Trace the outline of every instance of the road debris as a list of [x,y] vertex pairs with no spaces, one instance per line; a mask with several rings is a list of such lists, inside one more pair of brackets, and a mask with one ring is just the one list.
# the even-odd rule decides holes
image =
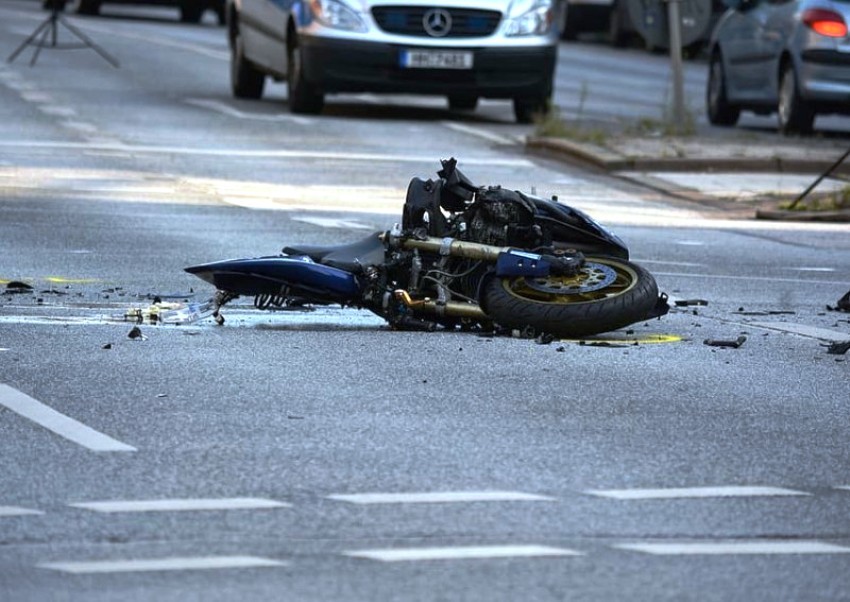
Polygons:
[[850,291],[848,291],[837,303],[835,307],[827,305],[827,309],[830,311],[839,311],[850,312]]
[[821,345],[827,348],[827,353],[834,355],[842,355],[846,353],[850,348],[850,340],[846,341],[840,342],[834,342],[827,345]]
[[20,294],[25,293],[32,292],[33,288],[32,286],[23,282],[19,281],[9,281],[6,286],[5,294]]
[[146,340],[147,338],[141,331],[141,330],[138,326],[134,326],[128,334],[129,338],[134,340],[138,339],[142,340]]
[[154,303],[146,307],[128,309],[121,318],[125,321],[132,321],[137,323],[164,324],[185,324],[197,321],[212,315],[214,310],[214,305],[212,300],[202,303],[182,303],[164,302],[158,298]]
[[704,344],[709,346],[727,348],[740,348],[747,339],[747,336],[742,335],[733,340],[704,339]]
[[709,301],[701,299],[690,299],[678,300],[678,299],[674,301],[674,305],[678,307],[701,306],[707,306]]

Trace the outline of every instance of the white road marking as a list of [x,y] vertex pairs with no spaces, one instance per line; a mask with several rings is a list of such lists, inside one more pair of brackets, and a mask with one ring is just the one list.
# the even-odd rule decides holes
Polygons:
[[310,224],[326,228],[358,229],[363,230],[376,230],[378,229],[363,223],[352,220],[337,219],[309,216],[300,216],[296,217],[291,217],[292,221],[296,221]]
[[8,351],[11,349],[7,348],[0,348],[0,352]]
[[675,244],[683,246],[705,246],[706,243],[700,241],[688,240],[682,240],[678,241],[675,241]]
[[529,557],[582,556],[581,552],[567,549],[532,545],[525,546],[519,545],[513,546],[474,546],[452,547],[406,548],[375,549],[344,552],[346,556],[389,562],[435,560],[487,559],[494,558]]
[[45,105],[38,108],[45,113],[51,115],[65,117],[73,117],[77,115],[77,111],[70,107],[58,105]]
[[53,98],[47,93],[41,92],[34,90],[20,92],[21,96],[24,100],[35,103],[46,103],[53,102]]
[[10,410],[69,440],[93,451],[137,451],[133,447],[116,440],[56,411],[48,406],[21,392],[7,385],[0,383],[0,405],[4,406]]
[[408,503],[446,503],[469,502],[526,501],[552,501],[556,499],[551,497],[512,491],[461,491],[457,492],[394,493],[337,494],[328,496],[329,499],[348,502],[356,504],[385,504]]
[[687,262],[682,262],[659,260],[648,259],[640,258],[635,258],[631,260],[639,264],[647,264],[670,265],[678,266],[683,267],[703,267],[706,265],[701,263]]
[[87,122],[83,122],[74,120],[65,120],[60,123],[66,128],[71,129],[82,132],[91,133],[97,132],[98,128],[93,124]]
[[[262,150],[223,148],[209,148],[195,147],[118,144],[99,144],[50,141],[46,142],[34,141],[0,141],[0,147],[66,150],[115,151],[160,154],[219,156],[234,158],[280,158],[349,161],[378,161],[392,163],[421,163],[434,164],[434,156],[372,153],[353,153],[322,151],[311,151],[304,149],[270,149]],[[490,157],[463,158],[462,165],[476,165],[522,167],[533,167],[533,163],[527,160]]]
[[817,541],[805,541],[799,540],[779,541],[754,541],[675,543],[657,543],[615,544],[614,548],[656,555],[709,555],[758,554],[764,555],[785,554],[821,554],[850,553],[850,548]]
[[310,125],[314,123],[313,119],[299,116],[286,114],[266,115],[254,113],[248,113],[237,109],[223,102],[205,99],[186,99],[185,103],[208,109],[233,117],[246,120],[253,120],[297,123],[303,125]]
[[174,557],[158,559],[106,561],[72,562],[51,562],[38,564],[37,567],[69,573],[78,574],[165,571],[202,570],[266,567],[285,567],[288,563],[267,558],[247,556],[211,556],[209,557]]
[[517,145],[523,141],[493,133],[484,129],[470,126],[450,121],[440,121],[441,125],[452,130],[502,145]]
[[838,271],[834,268],[830,267],[791,267],[786,269],[795,271],[806,272],[820,272],[829,273]]
[[166,512],[179,511],[252,509],[291,508],[290,504],[269,499],[257,498],[222,498],[220,499],[178,499],[86,502],[68,504],[73,507],[91,510],[102,513]]
[[769,496],[806,496],[811,494],[805,492],[775,487],[749,486],[720,486],[714,487],[663,488],[647,489],[595,490],[586,490],[584,494],[621,500],[677,499],[682,498],[740,497]]
[[41,511],[18,507],[10,506],[0,506],[0,517],[15,516],[34,515],[38,515],[45,514]]
[[821,328],[800,324],[780,322],[751,322],[747,324],[749,325],[760,328],[788,333],[810,338],[832,342],[841,342],[850,340],[850,333]]
[[683,278],[698,278],[720,280],[732,280],[749,281],[794,283],[827,285],[834,286],[834,285],[843,286],[847,283],[835,280],[820,280],[796,278],[783,278],[777,277],[755,276],[726,275],[718,274],[690,273],[679,273],[653,272],[654,275],[659,276]]

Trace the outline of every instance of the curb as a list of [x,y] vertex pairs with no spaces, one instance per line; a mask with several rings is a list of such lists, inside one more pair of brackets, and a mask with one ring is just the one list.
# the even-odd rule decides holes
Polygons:
[[[577,160],[607,171],[672,171],[676,172],[695,171],[738,173],[776,173],[821,174],[833,166],[834,160],[778,157],[764,158],[747,158],[743,157],[727,158],[651,157],[625,157],[608,149],[592,145],[588,145],[558,138],[536,137],[529,137],[526,141],[527,148],[550,153],[568,160]],[[833,171],[837,174],[850,175],[850,161],[839,166]]]
[[[822,174],[832,167],[834,161],[814,159],[783,159],[779,158],[763,159],[759,158],[749,159],[662,158],[648,157],[624,158],[607,149],[556,138],[530,137],[526,140],[526,149],[570,162],[588,165],[630,182],[673,197],[732,213],[739,213],[745,209],[739,206],[732,207],[717,198],[694,189],[686,188],[647,174],[637,178],[630,174],[617,172],[642,171],[756,173]],[[850,223],[850,210],[822,211],[791,211],[776,209],[756,209],[752,217],[762,220],[816,222]],[[832,173],[850,175],[850,166],[845,163]]]
[[838,223],[845,223],[850,222],[850,210],[824,211],[820,212],[806,211],[796,211],[761,209],[757,209],[755,213],[756,219],[781,221],[829,222]]

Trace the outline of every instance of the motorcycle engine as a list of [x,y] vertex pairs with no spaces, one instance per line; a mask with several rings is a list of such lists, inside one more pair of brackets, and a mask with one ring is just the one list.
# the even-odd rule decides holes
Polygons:
[[495,187],[480,190],[473,214],[467,223],[469,238],[477,242],[499,246],[527,246],[536,244],[541,234],[540,229],[534,222],[534,206],[520,193]]

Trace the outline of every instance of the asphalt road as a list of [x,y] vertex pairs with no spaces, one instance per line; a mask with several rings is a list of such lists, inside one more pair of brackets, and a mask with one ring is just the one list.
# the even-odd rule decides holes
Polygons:
[[[292,118],[280,86],[261,103],[236,102],[228,97],[226,49],[220,28],[179,26],[170,10],[114,9],[105,18],[78,20],[122,65],[114,70],[91,51],[44,51],[32,69],[24,62],[0,66],[0,286],[0,582],[2,600],[656,600],[838,600],[850,598],[850,478],[848,474],[848,356],[827,354],[828,341],[850,339],[850,315],[826,310],[850,287],[850,239],[847,225],[738,222],[621,182],[526,154],[516,140],[531,129],[511,123],[509,103],[487,102],[474,115],[450,114],[440,100],[360,96],[335,98],[323,117]],[[227,257],[276,253],[284,243],[347,241],[396,222],[408,178],[432,174],[439,158],[453,155],[472,180],[553,194],[590,212],[617,231],[672,298],[707,302],[679,307],[666,317],[587,342],[489,338],[468,333],[392,333],[371,315],[350,310],[259,313],[245,300],[229,306],[222,328],[207,320],[179,326],[140,325],[143,337],[130,339],[126,311],[148,307],[154,295],[176,302],[203,302],[213,291],[181,270],[189,264]],[[0,6],[0,50],[11,50],[43,17],[34,2],[10,1]],[[747,338],[738,349],[707,346],[704,340]],[[623,52],[625,71],[645,63],[641,52]],[[594,53],[595,47],[564,45],[564,55]],[[32,291],[6,293],[9,281],[25,281]]]

